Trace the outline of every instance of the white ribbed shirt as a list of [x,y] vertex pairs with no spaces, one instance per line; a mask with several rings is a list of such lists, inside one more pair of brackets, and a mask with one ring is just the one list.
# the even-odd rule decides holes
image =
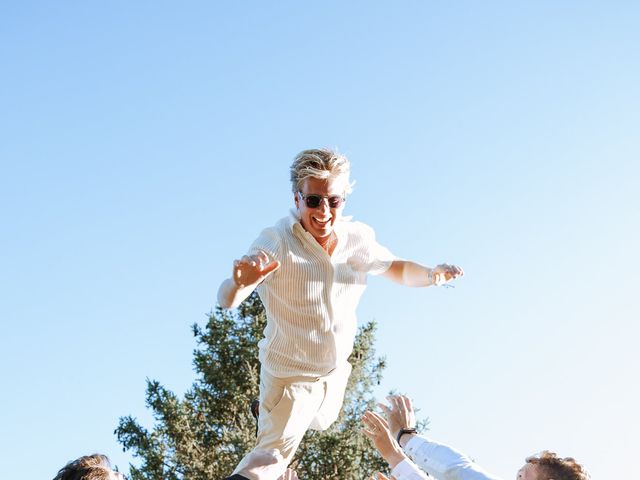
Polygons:
[[466,455],[446,445],[436,442],[415,434],[406,445],[404,449],[409,456],[424,472],[419,469],[411,460],[403,460],[393,469],[392,474],[399,480],[420,480],[427,479],[426,472],[437,480],[500,480],[499,478],[485,471]]
[[325,375],[347,360],[352,350],[357,327],[356,309],[367,282],[367,275],[384,273],[396,258],[390,251],[376,242],[374,230],[363,223],[351,221],[350,217],[343,217],[336,221],[334,228],[338,241],[331,257],[302,226],[294,211],[289,216],[278,221],[275,226],[265,229],[251,246],[249,254],[254,254],[261,250],[281,264],[279,268],[268,276],[256,289],[266,309],[267,321],[263,339],[259,343],[259,360],[268,373],[275,377],[308,376],[320,376]]

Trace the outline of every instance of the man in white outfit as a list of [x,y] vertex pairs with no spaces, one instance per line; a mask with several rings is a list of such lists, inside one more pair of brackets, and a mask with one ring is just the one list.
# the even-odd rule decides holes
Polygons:
[[[416,422],[413,408],[410,399],[404,396],[388,396],[391,406],[379,405],[386,412],[387,420],[373,412],[366,412],[363,421],[365,427],[364,434],[371,438],[379,452],[392,468],[392,475],[398,480],[429,480],[432,476],[437,480],[501,480],[489,473],[464,454],[448,446],[419,435],[415,429]],[[554,453],[545,451],[538,455],[528,457],[524,466],[518,471],[517,480],[588,480],[589,476],[585,469],[572,458],[560,458]],[[378,478],[382,480],[388,478],[379,473]]]
[[255,463],[256,452],[274,449],[284,458],[275,475],[285,470],[307,429],[326,430],[338,417],[351,367],[348,362],[357,328],[356,310],[369,274],[379,274],[406,286],[425,287],[446,283],[463,274],[462,268],[445,264],[432,268],[398,258],[376,241],[373,228],[342,216],[345,200],[351,190],[349,161],[342,155],[327,149],[304,150],[297,155],[291,167],[292,190],[295,208],[289,215],[261,233],[245,256],[234,262],[232,276],[222,283],[218,292],[218,303],[224,308],[235,308],[256,289],[266,309],[267,321],[263,339],[259,343],[259,357],[261,364],[260,399],[257,445],[241,462],[233,473],[252,480],[270,480],[267,474],[259,477],[247,472],[246,465]]

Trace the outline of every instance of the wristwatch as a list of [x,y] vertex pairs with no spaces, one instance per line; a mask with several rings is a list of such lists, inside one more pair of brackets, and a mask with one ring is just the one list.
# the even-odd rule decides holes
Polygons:
[[418,431],[414,428],[410,428],[408,429],[401,429],[398,434],[397,437],[397,443],[400,444],[400,440],[403,435],[406,434],[416,434],[417,432]]

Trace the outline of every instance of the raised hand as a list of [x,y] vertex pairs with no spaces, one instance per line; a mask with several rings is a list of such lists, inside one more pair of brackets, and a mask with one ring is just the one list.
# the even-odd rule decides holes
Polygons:
[[408,397],[400,395],[386,397],[390,404],[391,408],[383,404],[378,404],[378,405],[386,415],[390,431],[394,439],[396,438],[401,429],[411,429],[415,428],[416,422],[415,413],[411,401]]
[[255,285],[261,282],[268,274],[277,269],[281,265],[278,261],[270,259],[264,251],[259,251],[257,254],[248,256],[246,255],[239,260],[234,260],[233,275],[233,281],[240,289],[250,285]]
[[288,468],[282,476],[277,479],[278,480],[299,480],[299,478],[294,470],[290,468]]
[[365,427],[362,431],[365,435],[373,441],[374,445],[381,455],[389,464],[393,468],[399,463],[406,458],[406,456],[391,434],[387,421],[379,415],[370,411],[366,411],[362,419]]
[[441,264],[432,269],[430,276],[434,285],[442,285],[451,281],[460,276],[464,275],[464,272],[462,268],[454,265],[445,264]]

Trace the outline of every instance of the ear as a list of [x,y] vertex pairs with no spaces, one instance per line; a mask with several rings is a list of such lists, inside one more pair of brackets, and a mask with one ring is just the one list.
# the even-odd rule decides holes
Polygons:
[[296,206],[296,209],[300,210],[299,209],[299,196],[297,192],[295,193],[294,194],[294,202]]

